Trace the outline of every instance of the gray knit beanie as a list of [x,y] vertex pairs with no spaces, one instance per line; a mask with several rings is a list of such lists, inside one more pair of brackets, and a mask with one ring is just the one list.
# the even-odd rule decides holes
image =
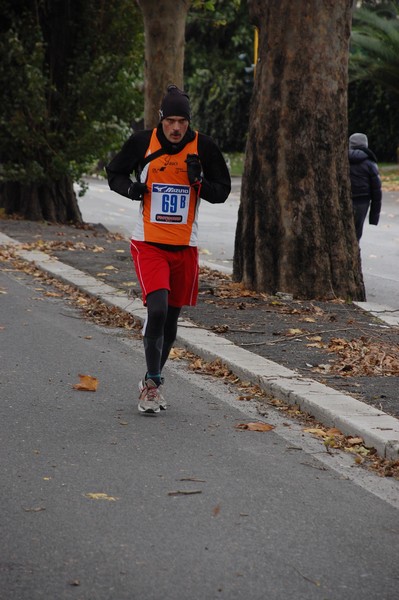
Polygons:
[[364,147],[368,148],[368,139],[366,134],[360,133],[353,133],[349,138],[349,147],[351,148],[360,147]]

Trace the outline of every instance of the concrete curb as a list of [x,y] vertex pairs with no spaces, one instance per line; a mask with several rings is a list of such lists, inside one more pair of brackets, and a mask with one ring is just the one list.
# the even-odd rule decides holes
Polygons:
[[[233,342],[201,328],[190,322],[181,319],[177,338],[177,344],[208,361],[219,359],[241,379],[258,385],[266,392],[290,404],[297,404],[302,411],[308,412],[325,425],[338,428],[346,435],[361,436],[367,446],[375,448],[379,455],[391,459],[397,459],[399,455],[399,420],[353,398],[308,378],[304,378],[297,373],[237,346]],[[120,308],[143,322],[146,315],[146,310],[139,299],[131,300],[112,287],[97,280],[93,277],[63,263],[40,251],[27,251],[19,248],[22,244],[0,232],[0,245],[13,246],[18,256],[51,275],[110,305]]]
[[399,326],[399,308],[395,309],[393,307],[386,305],[382,305],[370,302],[356,302],[354,303],[362,309],[388,324],[390,326]]

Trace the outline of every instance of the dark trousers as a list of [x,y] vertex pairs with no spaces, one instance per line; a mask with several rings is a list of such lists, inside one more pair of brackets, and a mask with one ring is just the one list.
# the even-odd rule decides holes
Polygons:
[[363,231],[363,227],[367,214],[369,208],[370,200],[367,198],[352,199],[355,225],[357,240],[359,241],[362,235]]

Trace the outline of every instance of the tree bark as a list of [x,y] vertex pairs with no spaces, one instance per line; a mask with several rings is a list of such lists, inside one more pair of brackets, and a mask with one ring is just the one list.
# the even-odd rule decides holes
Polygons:
[[252,20],[259,30],[259,55],[252,99],[248,138],[235,245],[234,278],[249,288],[270,293],[287,292],[298,298],[341,298],[363,300],[365,296],[361,269],[359,248],[354,229],[349,179],[347,129],[347,70],[351,21],[351,0],[300,0],[248,0]]
[[137,0],[143,14],[145,38],[145,65],[144,72],[145,76],[144,91],[145,95],[144,124],[145,128],[153,128],[159,121],[159,110],[162,98],[168,85],[172,83],[183,89],[184,48],[185,44],[185,27],[187,15],[191,4],[191,0]]
[[74,190],[72,181],[69,177],[65,176],[61,179],[53,182],[24,184],[20,182],[6,182],[0,186],[0,206],[7,215],[11,215],[28,220],[37,221],[46,221],[56,223],[82,223],[82,217]]

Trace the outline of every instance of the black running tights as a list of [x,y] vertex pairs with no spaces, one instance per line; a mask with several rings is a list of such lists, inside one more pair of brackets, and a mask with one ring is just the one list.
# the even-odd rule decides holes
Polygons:
[[168,292],[165,288],[150,293],[147,297],[147,319],[144,331],[144,346],[148,373],[154,375],[160,374],[167,359],[177,335],[177,325],[181,307],[168,306]]

